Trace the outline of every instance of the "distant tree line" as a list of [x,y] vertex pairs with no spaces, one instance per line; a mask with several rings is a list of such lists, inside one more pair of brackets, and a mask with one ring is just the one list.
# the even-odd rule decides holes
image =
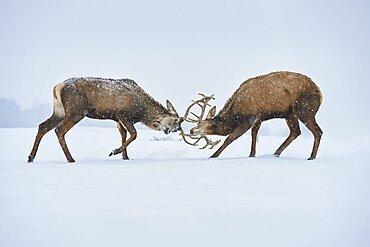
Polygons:
[[23,111],[18,104],[15,99],[11,99],[5,98],[0,97],[0,127],[33,127],[37,126],[40,122],[46,118],[51,115],[52,107],[48,104],[43,104],[39,102],[34,103],[31,107]]

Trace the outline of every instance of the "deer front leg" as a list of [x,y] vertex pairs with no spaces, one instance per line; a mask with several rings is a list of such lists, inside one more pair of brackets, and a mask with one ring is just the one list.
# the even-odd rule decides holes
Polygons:
[[[109,155],[110,156],[118,154],[126,151],[127,146],[133,141],[135,140],[137,136],[137,132],[132,121],[129,120],[122,115],[124,114],[121,114],[117,116],[120,124],[122,124],[122,126],[126,128],[130,135],[130,138],[122,144],[122,146],[112,151]],[[128,157],[127,158],[128,160]]]
[[261,122],[259,121],[255,123],[252,129],[252,138],[251,149],[249,157],[255,157],[256,152],[256,148],[257,136],[259,129],[261,125]]
[[251,126],[248,122],[247,122],[240,124],[226,139],[224,143],[222,145],[210,158],[214,158],[218,157],[223,150],[230,144],[237,139],[247,131]]

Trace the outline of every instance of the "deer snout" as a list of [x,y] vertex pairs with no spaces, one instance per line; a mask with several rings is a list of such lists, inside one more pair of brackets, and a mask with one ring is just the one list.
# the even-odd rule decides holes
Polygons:
[[194,127],[190,130],[190,134],[195,135],[201,134],[200,133],[200,132],[199,128],[195,127]]

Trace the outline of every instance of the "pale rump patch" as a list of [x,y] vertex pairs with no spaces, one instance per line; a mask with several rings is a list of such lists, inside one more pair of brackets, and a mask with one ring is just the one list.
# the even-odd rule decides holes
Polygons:
[[60,117],[64,117],[65,116],[65,112],[61,99],[61,91],[65,84],[64,83],[60,83],[56,85],[53,90],[53,114],[56,116]]

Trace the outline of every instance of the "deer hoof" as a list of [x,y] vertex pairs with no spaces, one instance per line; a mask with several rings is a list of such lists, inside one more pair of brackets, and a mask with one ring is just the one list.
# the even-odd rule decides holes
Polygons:
[[255,156],[255,154],[250,154],[249,156],[250,158],[254,158]]
[[276,157],[280,157],[280,154],[276,153],[272,154]]
[[26,162],[31,163],[32,163],[34,159],[34,157],[30,155],[29,157],[28,155],[28,161]]
[[112,151],[109,155],[110,156],[115,155],[119,153],[118,150],[119,149],[116,149]]
[[76,161],[73,159],[68,160],[69,163],[74,163]]
[[314,157],[311,156],[311,157],[306,160],[314,160],[316,158]]

